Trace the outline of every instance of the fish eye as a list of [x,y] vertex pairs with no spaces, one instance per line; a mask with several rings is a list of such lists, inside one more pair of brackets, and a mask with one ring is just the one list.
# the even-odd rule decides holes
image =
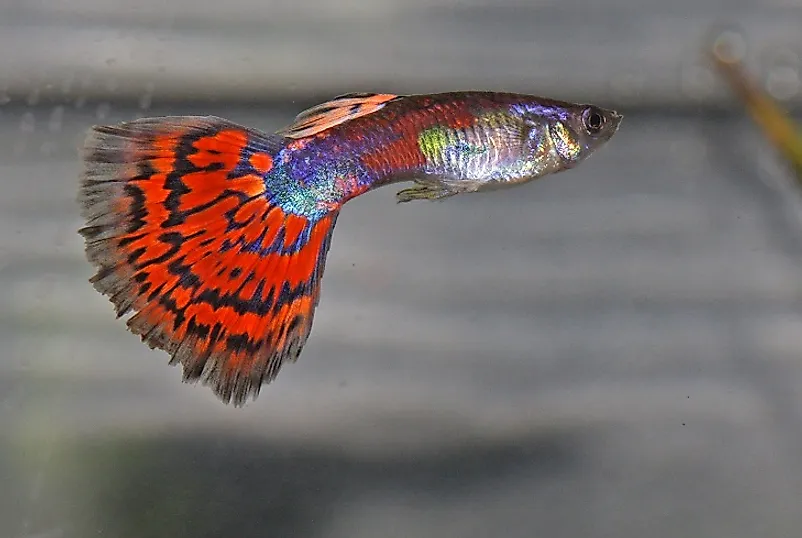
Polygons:
[[588,107],[583,114],[583,124],[588,133],[592,135],[598,134],[602,129],[606,123],[606,119],[602,111],[594,107]]

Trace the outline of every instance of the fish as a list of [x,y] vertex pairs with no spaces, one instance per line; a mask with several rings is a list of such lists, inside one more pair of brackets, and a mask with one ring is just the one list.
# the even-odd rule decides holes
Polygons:
[[183,381],[209,386],[223,403],[240,407],[257,398],[262,386],[274,380],[283,364],[297,360],[309,336],[321,292],[321,281],[337,217],[347,201],[386,185],[409,181],[414,185],[396,193],[399,204],[419,200],[441,201],[461,193],[474,193],[518,185],[577,166],[618,131],[622,115],[610,109],[515,93],[467,91],[416,95],[357,93],[342,95],[301,112],[290,125],[270,134],[214,116],[166,116],[92,127],[85,141],[78,199],[85,224],[78,232],[84,237],[86,257],[96,271],[89,282],[112,302],[118,318],[130,314],[126,327],[150,347],[168,353],[170,365],[181,365]]

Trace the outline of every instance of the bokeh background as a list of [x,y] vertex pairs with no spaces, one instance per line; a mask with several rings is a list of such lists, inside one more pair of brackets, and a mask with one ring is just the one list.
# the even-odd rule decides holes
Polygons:
[[[802,535],[802,208],[787,171],[709,68],[702,54],[711,27],[738,25],[746,39],[747,62],[765,89],[793,110],[801,110],[802,4],[797,0],[608,0],[590,3],[580,0],[354,0],[336,1],[206,0],[1,0],[0,5],[0,538],[440,537],[797,537]],[[351,201],[338,221],[312,336],[299,363],[288,365],[257,401],[240,410],[222,405],[206,387],[184,385],[164,353],[148,350],[114,318],[111,305],[86,283],[93,271],[84,259],[77,204],[78,149],[89,125],[163,114],[216,114],[268,131],[284,125],[304,107],[345,91],[412,93],[471,88],[528,92],[615,107],[627,117],[610,145],[574,171],[513,190],[453,198],[441,203],[394,204],[393,186]]]

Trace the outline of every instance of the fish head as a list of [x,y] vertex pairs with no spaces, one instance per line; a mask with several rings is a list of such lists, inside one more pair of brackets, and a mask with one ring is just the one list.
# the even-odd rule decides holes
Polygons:
[[524,127],[523,131],[525,142],[523,150],[537,177],[574,167],[607,142],[617,132],[623,116],[615,111],[590,104],[577,104],[531,96],[513,107]]
[[565,106],[562,111],[553,115],[547,121],[547,129],[551,144],[563,168],[571,168],[592,154],[597,149],[605,144],[617,132],[623,116],[615,111],[592,105],[583,104]]

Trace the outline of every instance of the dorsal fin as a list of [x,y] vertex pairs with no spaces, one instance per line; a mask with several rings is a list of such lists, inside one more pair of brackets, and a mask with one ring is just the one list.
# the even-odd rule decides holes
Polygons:
[[298,114],[292,124],[278,131],[277,134],[294,139],[308,137],[345,122],[380,110],[385,104],[399,97],[392,94],[364,93],[348,93],[337,97],[308,109]]

